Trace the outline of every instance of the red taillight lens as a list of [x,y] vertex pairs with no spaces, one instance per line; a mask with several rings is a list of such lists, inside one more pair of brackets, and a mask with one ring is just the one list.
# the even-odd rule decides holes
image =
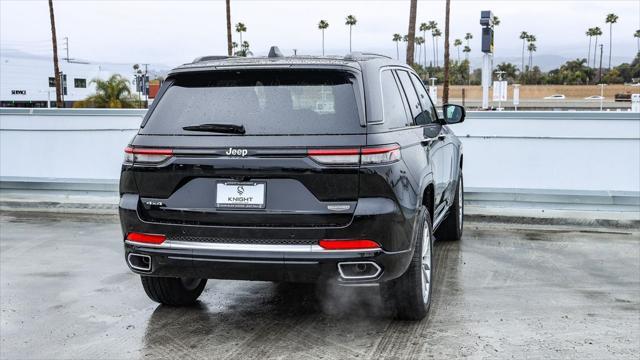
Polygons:
[[319,245],[324,249],[329,250],[345,250],[368,249],[373,249],[380,248],[380,245],[376,242],[371,240],[365,239],[348,239],[344,240],[336,239],[324,239],[319,241]]
[[159,163],[164,161],[173,156],[173,149],[158,149],[142,148],[138,148],[126,147],[125,150],[125,162],[132,163]]
[[139,233],[133,232],[128,234],[127,235],[127,240],[129,241],[150,244],[162,244],[166,239],[166,235]]
[[378,164],[391,163],[397,161],[401,158],[399,144],[388,145],[375,147],[335,149],[309,149],[307,153],[310,158],[319,163],[330,165],[343,165],[372,164]]

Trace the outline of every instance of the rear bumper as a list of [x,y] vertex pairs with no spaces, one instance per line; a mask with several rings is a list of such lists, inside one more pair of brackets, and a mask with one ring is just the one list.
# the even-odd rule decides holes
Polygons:
[[[130,253],[150,256],[151,260],[150,271],[143,271],[129,267],[133,272],[145,275],[172,277],[192,277],[199,278],[299,282],[338,281],[346,285],[384,282],[400,276],[405,270],[412,252],[386,253],[382,250],[368,251],[326,251],[322,252],[308,251],[276,251],[233,249],[209,249],[201,246],[177,249],[142,246],[125,242],[125,259]],[[363,262],[375,262],[380,268],[380,272],[375,277],[362,279],[344,279],[338,271],[338,263]]]
[[[250,228],[169,224],[144,221],[138,216],[137,207],[139,202],[136,198],[122,198],[120,206],[120,216],[123,233],[140,232],[167,235],[167,240],[161,245],[150,245],[124,241],[125,259],[132,253],[151,256],[151,271],[143,271],[129,267],[136,273],[155,276],[273,281],[314,282],[326,280],[335,280],[347,285],[379,283],[399,277],[406,271],[412,255],[411,233],[414,213],[400,209],[392,200],[381,198],[360,199],[352,222],[345,227],[333,228]],[[352,251],[323,250],[316,243],[321,239],[345,239],[364,238],[375,240],[382,248]],[[372,262],[380,267],[380,272],[374,277],[363,279],[345,279],[338,270],[338,264],[345,262]]]

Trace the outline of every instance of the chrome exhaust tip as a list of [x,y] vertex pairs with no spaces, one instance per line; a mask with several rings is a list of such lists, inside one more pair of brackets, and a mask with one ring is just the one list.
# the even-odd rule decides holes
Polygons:
[[147,272],[151,271],[151,257],[148,255],[137,254],[133,253],[129,253],[127,257],[127,262],[131,268],[137,270]]
[[349,280],[363,280],[376,278],[382,272],[382,268],[379,265],[372,261],[366,261],[362,262],[342,262],[338,263],[338,270],[342,279]]

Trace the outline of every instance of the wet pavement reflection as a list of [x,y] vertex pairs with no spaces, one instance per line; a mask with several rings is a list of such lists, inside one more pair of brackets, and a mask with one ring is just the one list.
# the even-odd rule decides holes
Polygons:
[[183,308],[160,306],[146,298],[138,277],[126,270],[117,217],[3,213],[0,217],[0,240],[1,358],[309,358],[443,358],[469,356],[478,357],[605,357],[634,358],[640,349],[640,237],[637,232],[621,229],[593,229],[474,223],[467,224],[463,241],[436,243],[433,303],[429,317],[421,322],[394,321],[379,297],[378,287],[318,286],[303,284],[210,280],[197,305]]

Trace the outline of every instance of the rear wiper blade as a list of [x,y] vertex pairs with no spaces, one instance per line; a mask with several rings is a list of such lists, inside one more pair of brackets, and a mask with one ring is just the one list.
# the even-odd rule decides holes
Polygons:
[[243,125],[225,124],[215,124],[211,123],[209,124],[205,124],[186,126],[182,128],[183,130],[192,131],[210,132],[225,133],[241,134],[245,134],[245,129]]

